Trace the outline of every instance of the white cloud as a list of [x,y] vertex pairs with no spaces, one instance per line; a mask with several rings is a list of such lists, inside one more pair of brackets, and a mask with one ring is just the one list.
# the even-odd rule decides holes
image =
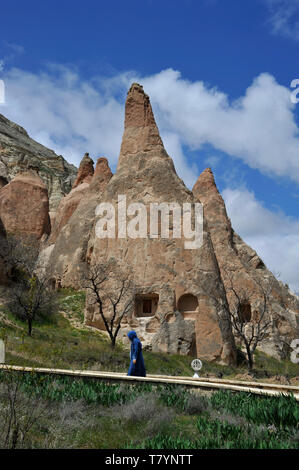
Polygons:
[[270,270],[275,273],[279,273],[282,281],[288,283],[293,291],[299,292],[299,276],[298,272],[299,260],[299,219],[289,217],[283,213],[277,212],[273,212],[264,207],[262,203],[256,199],[254,193],[242,188],[232,190],[229,188],[223,191],[223,195],[226,205],[228,214],[232,221],[232,224],[237,233],[243,238],[245,242],[255,249]]
[[99,156],[103,154],[109,157],[112,163],[116,163],[121,141],[121,137],[123,129],[123,104],[118,102],[113,96],[106,96],[95,88],[91,83],[81,80],[76,72],[64,67],[56,66],[46,73],[35,74],[12,68],[5,76],[7,103],[2,112],[10,118],[25,127],[33,138],[54,150],[59,154],[63,154],[68,161],[78,165],[85,152],[90,152],[92,156]]
[[[69,161],[77,165],[86,151],[93,157],[104,155],[108,158],[112,168],[116,166],[123,132],[124,104],[127,89],[134,79],[132,73],[127,73],[107,79],[101,77],[97,77],[89,82],[81,80],[77,72],[66,67],[56,65],[52,65],[47,72],[35,74],[14,68],[8,71],[5,76],[7,95],[7,103],[2,112],[9,118],[23,126],[29,133],[31,137],[62,155]],[[184,155],[180,137],[169,129],[162,126],[161,133],[166,149],[173,159],[178,173],[188,186],[192,187],[198,175],[197,165],[189,165]]]
[[204,144],[208,144],[232,156],[239,158],[248,165],[270,175],[287,176],[299,183],[299,129],[296,124],[294,113],[295,105],[291,103],[289,89],[278,84],[272,76],[265,73],[258,76],[247,90],[244,95],[234,102],[230,102],[228,96],[215,88],[209,88],[202,81],[191,82],[182,78],[179,72],[170,69],[140,80],[151,97],[162,129],[170,130],[178,135],[182,143],[187,145],[194,150],[199,150]]
[[299,41],[299,0],[265,0],[269,10],[269,23],[274,34],[281,35]]
[[208,156],[207,156],[204,161],[205,165],[211,167],[216,168],[219,164],[221,160],[221,157],[219,155],[213,154]]
[[76,71],[60,66],[52,66],[49,71],[34,74],[17,69],[11,69],[6,73],[7,107],[2,111],[29,130],[33,137],[40,140],[77,164],[85,151],[95,154],[106,154],[115,165],[118,156],[123,126],[125,91],[133,80],[137,80],[143,84],[146,92],[150,95],[161,134],[165,141],[168,152],[173,156],[180,175],[187,178],[186,184],[192,185],[196,176],[183,154],[184,144],[193,150],[200,150],[205,143],[234,157],[239,158],[248,165],[270,175],[287,176],[299,183],[299,130],[295,122],[294,111],[295,106],[290,99],[290,90],[278,84],[270,74],[262,74],[255,79],[244,95],[234,102],[230,102],[228,96],[217,89],[208,87],[201,81],[191,82],[182,78],[180,72],[169,69],[148,77],[142,77],[129,72],[109,78],[97,77],[89,81],[82,81]]

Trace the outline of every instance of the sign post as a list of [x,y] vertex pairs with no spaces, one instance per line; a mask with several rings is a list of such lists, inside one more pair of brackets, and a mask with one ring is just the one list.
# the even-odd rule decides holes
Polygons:
[[195,359],[191,362],[191,366],[195,373],[194,372],[193,378],[199,378],[199,376],[197,372],[202,368],[202,363],[200,359]]

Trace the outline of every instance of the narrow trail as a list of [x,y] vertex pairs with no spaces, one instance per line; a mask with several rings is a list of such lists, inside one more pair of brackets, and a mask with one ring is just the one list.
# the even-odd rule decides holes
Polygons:
[[53,369],[49,368],[33,367],[25,367],[1,364],[0,370],[25,372],[31,373],[33,372],[43,374],[63,375],[77,377],[86,377],[109,382],[122,382],[162,384],[171,384],[185,386],[195,389],[212,390],[229,390],[238,392],[242,391],[259,395],[274,396],[278,396],[282,394],[292,394],[299,402],[299,386],[254,382],[250,382],[235,380],[216,379],[185,377],[177,377],[157,375],[149,375],[146,377],[138,377],[128,376],[122,373],[84,370]]

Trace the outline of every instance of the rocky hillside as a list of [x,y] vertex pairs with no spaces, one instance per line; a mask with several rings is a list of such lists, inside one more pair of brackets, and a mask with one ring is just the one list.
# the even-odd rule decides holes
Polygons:
[[[128,330],[133,328],[146,346],[155,351],[198,356],[204,359],[236,363],[236,346],[242,346],[233,333],[229,312],[237,311],[245,331],[251,333],[264,317],[267,329],[259,349],[273,357],[281,359],[289,357],[291,341],[299,336],[299,299],[288,290],[287,286],[275,279],[256,252],[243,241],[233,229],[222,197],[217,188],[212,170],[208,168],[199,177],[191,192],[177,174],[172,160],[164,148],[149,100],[141,85],[134,83],[129,90],[126,101],[124,131],[116,173],[112,175],[107,159],[103,157],[97,159],[96,168],[88,153],[84,155],[78,172],[60,156],[31,139],[25,130],[0,115],[0,233],[9,233],[33,236],[41,242],[40,258],[50,273],[53,286],[78,288],[82,282],[87,266],[95,267],[117,259],[119,273],[132,272],[136,290],[133,309],[122,321],[119,337],[125,341]],[[186,248],[189,236],[176,236],[174,223],[169,225],[170,236],[163,237],[158,225],[153,233],[148,228],[142,233],[139,219],[130,220],[130,234],[127,230],[115,238],[97,237],[96,228],[100,215],[95,208],[104,201],[118,214],[132,203],[142,203],[143,215],[147,221],[151,213],[151,204],[170,202],[175,202],[179,210],[187,201],[190,205],[201,202],[203,206],[202,245]],[[92,296],[86,295],[85,324],[101,329],[106,329]],[[115,280],[109,278],[109,291],[117,291]]]
[[50,235],[51,227],[49,212],[49,203],[48,192],[46,186],[35,170],[30,169],[19,174],[10,182],[0,189],[0,220],[6,234],[18,235],[27,238],[28,236],[40,240],[45,236]]
[[[191,353],[196,346],[196,354],[203,358],[220,359],[228,362],[232,359],[233,345],[224,308],[215,310],[214,300],[217,296],[228,301],[231,310],[235,310],[236,296],[241,299],[239,310],[248,331],[257,323],[265,310],[264,303],[267,295],[267,311],[264,319],[270,326],[259,349],[272,356],[279,358],[289,357],[289,344],[299,333],[299,300],[282,283],[278,282],[255,251],[247,245],[234,231],[226,212],[225,204],[217,188],[211,169],[206,169],[200,176],[191,193],[177,176],[172,160],[167,154],[157,128],[149,99],[139,84],[133,84],[128,93],[126,102],[124,134],[116,173],[112,178],[107,164],[98,168],[103,181],[91,196],[93,169],[87,154],[82,161],[77,179],[70,194],[61,201],[45,253],[55,269],[54,275],[56,286],[76,286],[75,279],[79,274],[79,268],[82,262],[98,265],[112,257],[118,260],[122,268],[131,266],[134,273],[134,280],[140,290],[136,298],[135,311],[123,323],[120,335],[124,340],[128,329],[134,328],[145,344],[156,350],[180,353]],[[204,209],[204,223],[203,246],[196,250],[185,250],[181,239],[123,238],[115,240],[100,239],[95,236],[96,215],[95,208],[99,201],[110,202],[116,208],[119,194],[126,194],[128,204],[133,201],[143,202],[146,207],[152,202],[175,201],[179,203],[201,201]],[[87,324],[102,328],[101,320],[92,300],[87,296],[85,319]],[[138,309],[145,299],[151,306],[151,313],[145,317]]]
[[36,169],[48,190],[50,211],[55,211],[62,197],[70,191],[77,174],[77,170],[75,166],[69,163],[60,155],[56,155],[54,151],[47,148],[30,138],[25,129],[4,117],[0,113],[0,188],[10,182],[19,172],[31,169]]
[[[203,224],[202,245],[187,249],[189,239],[183,230],[181,238],[174,234],[175,222],[170,228],[170,239],[159,235],[159,227],[153,234],[149,235],[150,228],[146,226],[144,234],[125,235],[115,239],[99,238],[94,230],[99,219],[96,213],[94,228],[90,237],[87,250],[91,266],[101,265],[112,258],[118,260],[120,272],[125,272],[129,267],[134,274],[134,282],[136,286],[135,309],[125,317],[119,336],[125,341],[128,330],[135,329],[145,345],[151,347],[153,351],[195,355],[211,360],[220,360],[226,363],[235,362],[234,343],[228,314],[224,307],[226,301],[224,287],[220,278],[217,262],[205,219]],[[128,92],[125,107],[125,123],[117,170],[107,185],[102,197],[103,201],[112,204],[116,211],[120,204],[119,195],[125,195],[128,209],[131,203],[142,203],[146,217],[151,218],[151,204],[167,202],[176,203],[180,211],[185,203],[193,204],[196,199],[176,173],[172,159],[167,153],[160,136],[148,95],[146,95],[141,85],[134,83]],[[87,295],[85,317],[88,324],[102,329],[103,325],[91,295]],[[216,308],[213,298],[218,300],[220,308]],[[111,279],[111,289],[117,290]]]
[[277,280],[267,268],[262,260],[254,250],[244,242],[241,238],[233,229],[227,213],[224,201],[217,188],[212,170],[208,167],[199,177],[193,189],[193,194],[202,202],[216,256],[226,291],[228,301],[232,310],[236,301],[236,297],[242,298],[241,314],[245,316],[249,329],[251,324],[258,321],[266,293],[271,285],[271,293],[268,300],[267,315],[271,323],[271,327],[263,341],[262,347],[263,351],[278,358],[287,357],[290,344],[293,338],[297,338],[299,331],[299,298],[290,291],[287,286]]

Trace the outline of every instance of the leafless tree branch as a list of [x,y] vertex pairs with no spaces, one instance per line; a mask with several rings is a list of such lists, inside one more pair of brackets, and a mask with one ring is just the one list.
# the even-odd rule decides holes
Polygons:
[[132,279],[132,275],[129,269],[124,272],[120,269],[116,261],[112,259],[107,262],[102,264],[87,267],[81,282],[81,287],[91,292],[95,304],[97,304],[98,311],[103,321],[105,328],[109,335],[113,349],[116,343],[116,339],[120,329],[122,320],[133,308],[135,296],[135,286]]

